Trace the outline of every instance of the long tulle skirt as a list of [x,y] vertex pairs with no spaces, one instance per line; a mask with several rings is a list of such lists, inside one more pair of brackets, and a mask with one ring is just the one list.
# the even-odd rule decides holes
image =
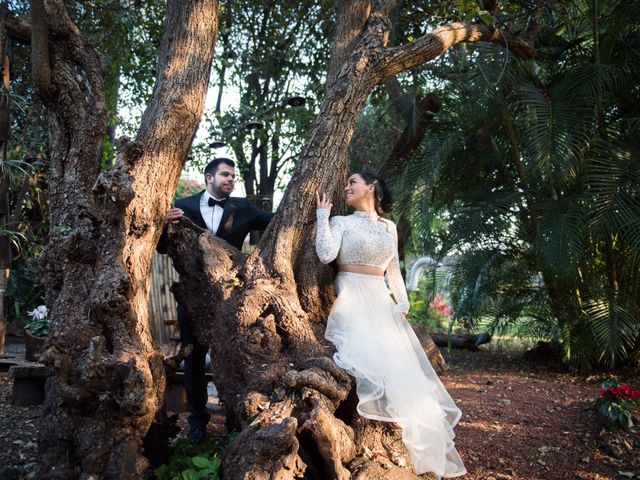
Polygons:
[[461,413],[437,376],[412,329],[403,315],[395,311],[395,304],[391,298],[383,277],[344,272],[340,272],[336,278],[337,299],[332,308],[328,321],[325,337],[334,344],[337,350],[333,360],[357,380],[358,414],[370,419],[395,422],[401,426],[403,440],[410,454],[416,473],[432,472],[441,477],[453,477],[465,474],[466,470],[454,444],[454,427],[460,419]]

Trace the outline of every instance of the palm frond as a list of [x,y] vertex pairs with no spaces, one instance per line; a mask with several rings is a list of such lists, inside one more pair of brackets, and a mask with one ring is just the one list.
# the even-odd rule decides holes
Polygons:
[[587,192],[589,196],[591,211],[590,226],[597,231],[606,228],[620,232],[625,240],[640,250],[640,144],[636,134],[625,133],[616,135],[612,133],[608,139],[595,141],[590,153],[586,182]]
[[537,254],[545,268],[561,278],[567,279],[575,276],[576,263],[584,252],[585,245],[584,241],[586,222],[586,214],[582,209],[580,197],[566,197],[559,200],[549,200],[545,203],[538,205],[539,217],[539,226],[534,245]]
[[630,355],[637,340],[640,329],[640,309],[637,303],[637,299],[629,298],[617,292],[608,292],[608,295],[588,299],[584,305],[584,311],[588,318],[588,322],[598,348],[596,352],[597,360],[605,363],[612,367],[616,364],[617,360],[625,359]]

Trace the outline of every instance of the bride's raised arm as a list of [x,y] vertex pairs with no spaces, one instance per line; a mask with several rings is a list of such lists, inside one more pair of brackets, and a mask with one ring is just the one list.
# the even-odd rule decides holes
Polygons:
[[341,217],[334,217],[329,220],[330,210],[325,208],[317,208],[316,250],[317,254],[321,262],[325,264],[329,263],[337,257],[342,241],[342,230]]

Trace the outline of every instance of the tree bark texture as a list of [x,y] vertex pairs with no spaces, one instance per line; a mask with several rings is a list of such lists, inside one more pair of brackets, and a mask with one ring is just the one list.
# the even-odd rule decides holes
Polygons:
[[182,279],[173,289],[179,302],[185,306],[195,325],[198,337],[212,348],[214,379],[230,420],[240,428],[240,434],[226,450],[222,462],[224,479],[357,478],[416,478],[396,425],[369,421],[357,416],[353,380],[335,365],[330,357],[334,349],[323,337],[328,311],[334,297],[332,286],[333,270],[320,264],[315,255],[315,191],[327,192],[336,198],[346,170],[348,146],[358,117],[372,88],[387,77],[430,60],[460,41],[502,41],[509,37],[484,26],[458,24],[440,28],[409,45],[395,48],[385,47],[391,26],[388,16],[394,2],[355,2],[343,2],[343,13],[359,12],[360,17],[341,19],[323,103],[296,170],[275,217],[252,254],[246,259],[220,240],[188,223],[169,226],[169,252]]
[[217,2],[213,0],[169,0],[165,34],[163,39],[155,88],[135,141],[120,140],[116,166],[100,173],[101,147],[106,124],[104,88],[105,65],[103,57],[83,37],[69,17],[62,0],[33,0],[34,15],[47,14],[34,20],[31,34],[32,49],[46,47],[49,55],[34,51],[34,78],[39,80],[38,92],[47,108],[48,139],[51,162],[49,192],[51,240],[44,254],[51,329],[44,356],[49,371],[40,442],[41,463],[40,478],[88,478],[141,479],[148,462],[142,454],[142,441],[163,402],[165,385],[165,369],[161,351],[154,346],[148,321],[147,302],[151,261],[178,178],[202,114],[217,29]]

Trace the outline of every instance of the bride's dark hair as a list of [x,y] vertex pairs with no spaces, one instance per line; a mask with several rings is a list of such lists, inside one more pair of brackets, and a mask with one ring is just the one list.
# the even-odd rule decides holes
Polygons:
[[391,194],[384,180],[372,173],[367,171],[356,172],[360,176],[361,176],[367,185],[374,185],[374,196],[376,212],[380,215],[390,212],[393,204]]

